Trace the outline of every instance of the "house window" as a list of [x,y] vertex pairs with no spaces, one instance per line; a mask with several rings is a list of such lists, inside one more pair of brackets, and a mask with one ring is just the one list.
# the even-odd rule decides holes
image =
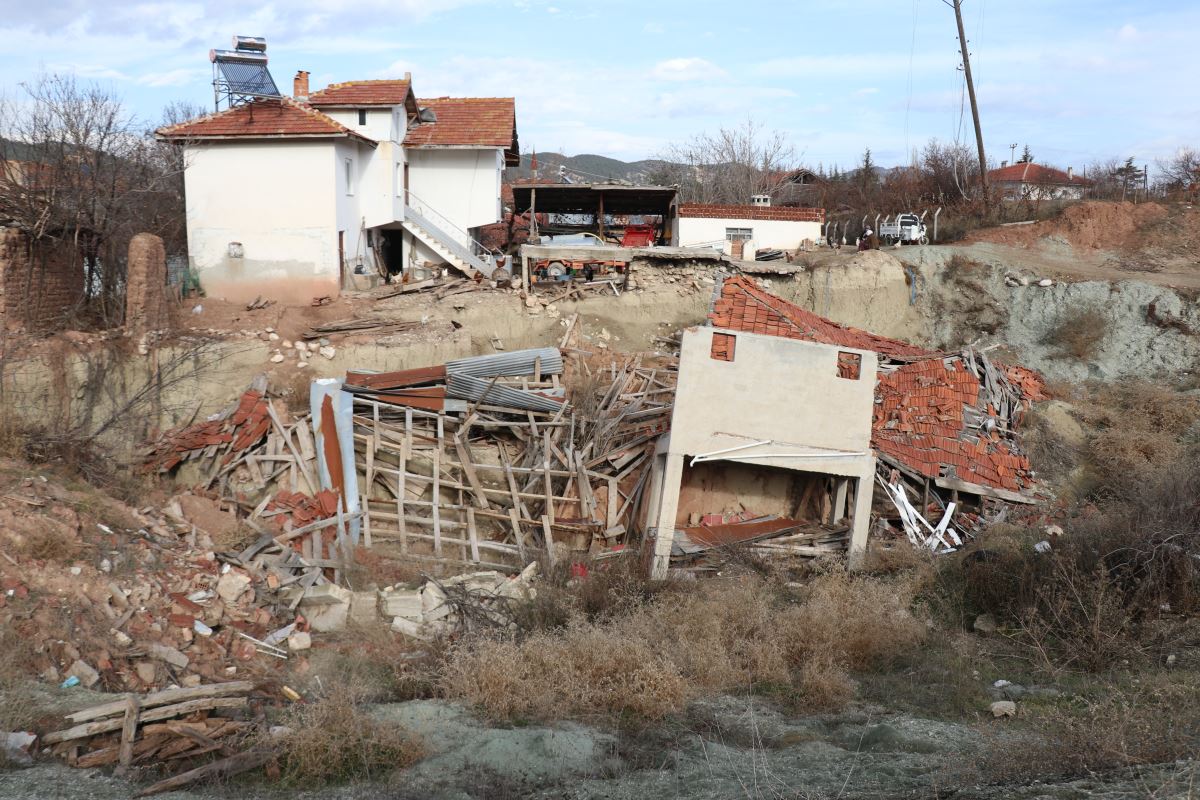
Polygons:
[[844,351],[838,351],[837,372],[839,378],[851,380],[859,380],[861,373],[861,354]]
[[724,333],[714,333],[712,337],[710,356],[713,360],[732,362],[735,356],[736,336],[732,334]]
[[753,237],[753,229],[749,228],[726,228],[725,235],[727,241],[750,241]]
[[364,109],[358,109],[358,125],[363,126],[367,125],[367,111]]
[[346,190],[347,195],[354,195],[354,162],[352,158],[344,158],[344,174]]

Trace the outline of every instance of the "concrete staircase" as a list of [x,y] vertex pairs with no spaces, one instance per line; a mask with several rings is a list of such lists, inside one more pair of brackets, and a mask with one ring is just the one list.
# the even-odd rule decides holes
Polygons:
[[403,227],[430,248],[440,255],[449,263],[473,279],[478,273],[490,278],[495,268],[494,263],[477,256],[465,245],[411,206],[406,204]]

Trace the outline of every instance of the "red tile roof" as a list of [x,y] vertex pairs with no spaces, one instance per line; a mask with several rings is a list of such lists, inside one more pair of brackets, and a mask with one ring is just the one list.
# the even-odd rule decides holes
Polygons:
[[988,180],[994,183],[1001,182],[1009,182],[1026,183],[1038,185],[1074,185],[1083,187],[1093,185],[1092,181],[1063,171],[1055,168],[1041,165],[1031,162],[1022,162],[988,172]]
[[339,137],[352,137],[372,144],[376,142],[342,125],[326,115],[284,96],[277,99],[260,99],[190,121],[161,128],[156,132],[159,137],[165,139],[288,138]]
[[805,208],[773,206],[683,204],[678,208],[678,216],[682,218],[706,218],[825,222],[825,210],[820,208]]
[[[960,356],[941,353],[838,324],[763,291],[746,275],[727,278],[708,318],[715,327],[875,351],[884,357],[901,363],[881,366],[877,378],[872,444],[882,457],[929,478],[949,477],[979,485],[1013,491],[1029,490],[1033,482],[1029,461],[1019,450],[1009,424],[981,394],[981,381]],[[1003,366],[1004,377],[1019,392],[1024,403],[1045,398],[1043,382],[1036,372],[1020,367]],[[980,428],[967,422],[967,408],[975,409],[978,419],[996,419],[997,425]]]
[[738,275],[727,279],[709,317],[714,327],[799,339],[872,351],[896,358],[919,358],[933,356],[935,352],[909,343],[838,324],[784,300],[762,289],[748,276]]
[[312,106],[348,106],[352,107],[365,106],[391,106],[404,105],[412,96],[411,81],[403,79],[386,79],[384,80],[361,80],[331,84],[325,88],[311,94],[308,101]]
[[409,130],[404,143],[407,147],[444,146],[505,148],[510,161],[519,155],[515,117],[515,100],[511,98],[442,98],[418,99],[418,105],[433,110],[438,121],[431,123],[422,123]]

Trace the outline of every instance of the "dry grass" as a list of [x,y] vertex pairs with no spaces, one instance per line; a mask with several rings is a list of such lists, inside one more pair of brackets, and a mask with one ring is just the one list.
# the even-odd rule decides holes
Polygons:
[[847,701],[853,691],[845,670],[879,666],[915,645],[924,636],[924,627],[907,611],[911,593],[898,583],[834,572],[817,577],[799,598],[782,598],[772,585],[755,576],[707,581],[593,620],[576,613],[561,631],[540,631],[519,639],[478,639],[461,643],[449,656],[442,684],[445,694],[468,701],[498,719],[630,714],[657,719],[681,711],[691,699],[704,694],[750,690],[759,685],[793,685],[807,705],[831,708]]
[[1057,357],[1086,361],[1095,354],[1109,333],[1110,321],[1102,309],[1095,307],[1082,307],[1068,312],[1043,336],[1042,343],[1055,348]]
[[292,731],[281,743],[280,761],[284,780],[295,786],[310,786],[350,780],[370,780],[419,760],[423,754],[422,744],[413,734],[398,726],[378,721],[363,711],[364,695],[351,684],[344,683],[329,695],[312,703],[294,706],[284,723]]
[[22,534],[20,544],[14,548],[18,554],[37,560],[56,563],[66,563],[75,559],[83,549],[82,543],[76,533],[53,520],[46,519],[44,525],[36,527],[30,526]]
[[1193,757],[1200,749],[1200,694],[1195,689],[1199,674],[1182,671],[1140,672],[1136,679],[1121,675],[1094,687],[1080,698],[1048,704],[1023,703],[1021,726],[1043,740],[1036,745],[1014,749],[1011,742],[995,741],[981,751],[980,769],[987,781],[1028,780],[1032,777],[1073,777],[1138,765],[1164,764]]
[[1127,381],[1095,388],[1090,391],[1085,401],[1078,404],[1084,423],[1095,430],[1086,446],[1084,456],[1093,494],[1112,496],[1138,495],[1142,484],[1155,479],[1155,474],[1165,465],[1177,464],[1186,458],[1189,445],[1187,434],[1200,417],[1200,400],[1190,395],[1181,394],[1161,385],[1143,381]]
[[446,654],[446,644],[437,641],[426,643],[392,632],[387,626],[378,624],[358,625],[352,623],[334,638],[327,641],[329,648],[323,648],[322,657],[330,659],[322,671],[337,676],[339,683],[353,686],[359,700],[375,702],[395,702],[435,696],[438,692],[440,675]]

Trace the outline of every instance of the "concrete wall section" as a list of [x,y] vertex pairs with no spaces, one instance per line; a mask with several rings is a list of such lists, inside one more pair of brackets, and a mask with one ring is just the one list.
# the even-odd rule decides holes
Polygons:
[[[189,259],[207,293],[239,303],[261,296],[281,302],[301,303],[322,295],[336,295],[340,289],[335,201],[344,194],[340,162],[335,161],[335,144],[329,140],[299,141],[272,140],[261,142],[225,142],[187,146],[185,179]],[[241,243],[242,257],[231,255],[230,243]]]
[[[503,152],[499,149],[418,148],[407,150],[410,172],[411,205],[420,213],[422,204],[436,212],[430,216],[430,221],[439,225],[443,224],[441,217],[448,218],[457,228],[465,231],[480,226],[501,221],[500,184],[503,167]],[[460,235],[459,230],[445,230],[448,234]]]
[[710,244],[724,249],[728,255],[731,251],[731,242],[726,239],[726,232],[728,228],[748,229],[753,231],[745,249],[746,260],[752,260],[754,249],[771,248],[795,251],[803,240],[820,241],[821,223],[809,221],[710,218],[702,217],[681,217],[677,220],[675,238],[679,246],[684,247]]
[[[759,505],[768,505],[767,494],[778,495],[772,508],[746,508],[756,513],[776,513],[796,503],[795,493],[805,485],[803,481],[789,481],[771,472],[746,470],[747,465],[854,478],[856,486],[850,550],[855,559],[865,546],[875,459],[870,446],[877,364],[875,353],[776,337],[702,327],[683,332],[677,391],[665,461],[656,461],[657,507],[650,510],[656,532],[653,571],[659,577],[667,571],[674,528],[692,510],[696,493],[714,482],[713,471],[725,466],[729,473],[722,484],[759,483]],[[857,379],[839,377],[839,353],[853,353],[861,359]],[[710,456],[703,473],[689,473],[691,457]],[[714,349],[714,336],[733,337]],[[711,499],[719,504],[726,500],[720,493]],[[704,508],[714,513],[728,509]]]
[[[677,398],[672,420],[671,451],[692,456],[767,439],[784,444],[771,452],[790,451],[792,445],[815,452],[861,452],[869,449],[877,365],[875,353],[770,336],[730,331],[735,338],[733,361],[722,361],[711,358],[713,328],[701,327],[685,331],[682,340]],[[838,378],[838,351],[854,352],[862,356],[859,380]],[[835,472],[842,459],[822,459],[818,472]],[[804,470],[797,461],[776,460]],[[853,471],[834,474],[857,474],[857,467]]]

